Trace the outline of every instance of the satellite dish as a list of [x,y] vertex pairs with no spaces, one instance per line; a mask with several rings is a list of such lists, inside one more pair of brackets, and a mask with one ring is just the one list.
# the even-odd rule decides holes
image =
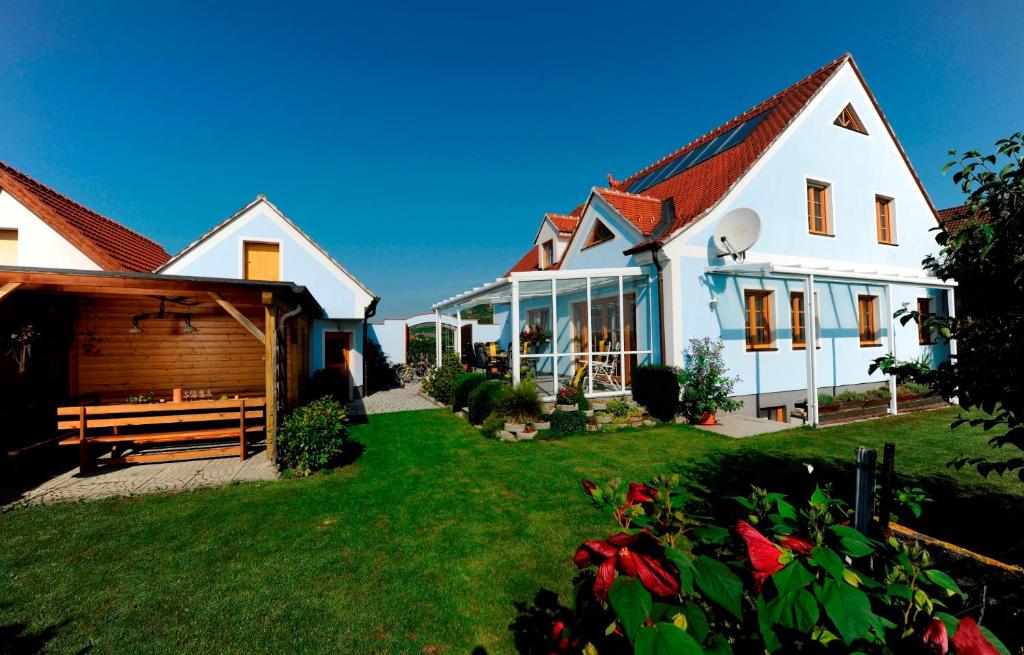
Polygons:
[[743,261],[745,257],[745,252],[756,243],[760,235],[762,224],[760,217],[754,210],[747,208],[740,208],[731,211],[720,220],[714,232],[713,239],[714,246],[720,251],[720,257],[730,256],[734,261]]

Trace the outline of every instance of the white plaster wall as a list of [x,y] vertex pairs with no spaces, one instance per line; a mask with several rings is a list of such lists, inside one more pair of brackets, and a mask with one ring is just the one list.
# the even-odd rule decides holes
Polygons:
[[17,267],[55,268],[81,270],[102,270],[100,266],[94,262],[8,193],[0,191],[0,229],[18,229]]

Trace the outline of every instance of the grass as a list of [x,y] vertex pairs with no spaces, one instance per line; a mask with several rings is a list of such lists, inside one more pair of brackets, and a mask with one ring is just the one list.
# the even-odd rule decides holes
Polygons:
[[515,652],[509,627],[516,616],[515,602],[528,601],[543,587],[566,595],[574,572],[570,556],[580,540],[607,535],[607,520],[586,503],[577,483],[581,477],[642,479],[673,467],[687,471],[701,500],[725,513],[735,511],[720,499],[755,482],[798,493],[832,478],[841,489],[853,482],[849,466],[856,445],[898,444],[897,468],[904,476],[943,497],[930,530],[1001,549],[1011,530],[993,528],[992,519],[1024,518],[1023,485],[1014,479],[983,480],[974,471],[953,472],[943,464],[958,453],[989,453],[984,437],[964,428],[949,432],[952,409],[812,431],[794,430],[737,441],[679,426],[513,444],[486,440],[444,410],[375,416],[352,431],[366,450],[353,465],[311,478],[240,484],[218,489],[20,509],[0,516],[0,636],[27,650],[41,644],[53,652],[140,653],[222,652],[401,653],[468,653],[478,646],[489,654]]

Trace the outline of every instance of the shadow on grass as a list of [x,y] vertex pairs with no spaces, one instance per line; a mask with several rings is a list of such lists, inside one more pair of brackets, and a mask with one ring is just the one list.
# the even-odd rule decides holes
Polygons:
[[[27,624],[19,622],[0,626],[0,652],[4,655],[32,655],[45,651],[47,645],[69,621],[66,620],[58,624],[48,626],[37,632],[27,632]],[[92,650],[92,646],[87,646],[77,651],[76,655],[84,655]]]

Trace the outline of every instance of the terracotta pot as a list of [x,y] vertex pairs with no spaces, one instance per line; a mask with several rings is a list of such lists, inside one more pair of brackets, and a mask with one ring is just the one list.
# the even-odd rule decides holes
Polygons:
[[716,414],[713,412],[704,412],[698,424],[706,426],[712,425],[716,425]]
[[172,393],[172,402],[179,403],[183,401],[183,388],[173,388]]

